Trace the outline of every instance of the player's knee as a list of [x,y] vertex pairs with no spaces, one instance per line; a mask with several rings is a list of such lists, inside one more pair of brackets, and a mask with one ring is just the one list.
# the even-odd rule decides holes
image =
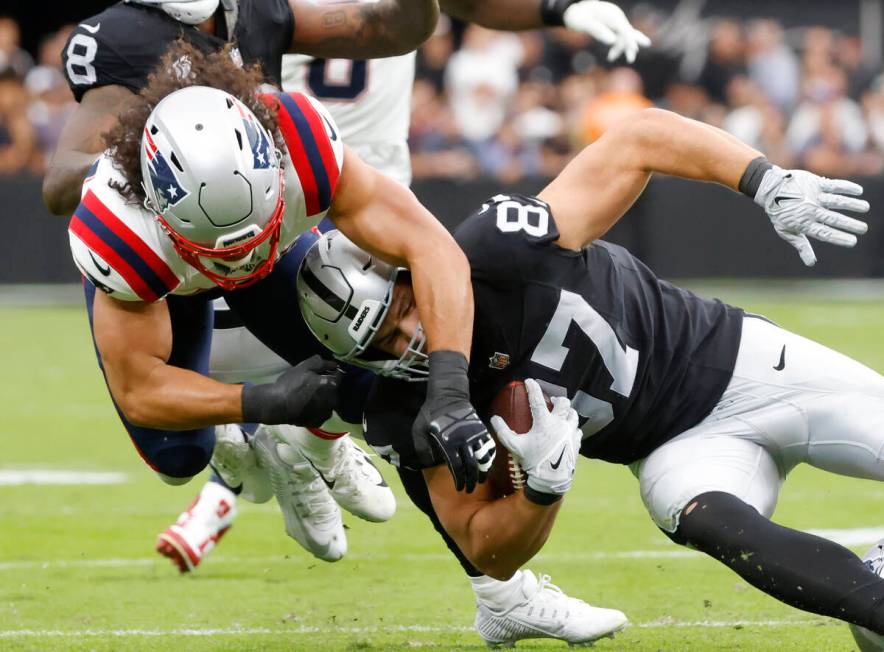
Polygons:
[[160,479],[166,484],[172,486],[180,486],[186,484],[192,480],[194,476],[183,478],[179,478],[166,475],[158,472],[157,474]]
[[757,518],[764,518],[755,508],[732,494],[714,491],[702,494],[687,502],[679,515],[678,526],[674,533],[669,534],[670,538],[677,543],[705,549],[709,546],[741,536],[746,530],[745,525]]
[[151,461],[155,469],[166,484],[177,485],[184,484],[207,467],[212,455],[212,447],[197,445],[179,445],[159,451],[154,455]]

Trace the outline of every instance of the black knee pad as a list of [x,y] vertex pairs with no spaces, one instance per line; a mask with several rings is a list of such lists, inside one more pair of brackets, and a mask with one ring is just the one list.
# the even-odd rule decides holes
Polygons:
[[190,478],[198,474],[208,466],[213,452],[212,448],[196,445],[178,445],[155,452],[151,461],[158,472],[172,478]]

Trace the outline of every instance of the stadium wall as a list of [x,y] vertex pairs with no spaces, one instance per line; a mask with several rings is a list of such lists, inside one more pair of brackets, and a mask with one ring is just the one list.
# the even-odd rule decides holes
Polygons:
[[[812,271],[802,266],[795,252],[775,235],[762,211],[745,198],[715,186],[670,179],[653,180],[643,197],[605,239],[624,245],[662,276],[669,278],[856,278],[883,277],[884,225],[880,223],[880,207],[884,205],[884,178],[858,179],[865,187],[867,197],[875,209],[870,216],[870,231],[853,251],[820,244],[815,247],[820,261]],[[0,239],[0,284],[25,283],[71,283],[79,280],[68,250],[65,220],[49,215],[41,203],[40,181],[30,176],[0,178],[0,204],[2,232]],[[415,194],[451,229],[480,206],[485,199],[500,192],[537,193],[545,184],[540,180],[526,180],[505,189],[492,180],[459,181],[425,180],[414,183]]]

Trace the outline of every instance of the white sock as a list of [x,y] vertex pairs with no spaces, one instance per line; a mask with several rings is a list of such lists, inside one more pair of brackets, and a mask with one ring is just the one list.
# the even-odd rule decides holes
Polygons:
[[201,499],[205,499],[211,502],[218,502],[224,500],[231,504],[235,504],[237,495],[227,487],[217,482],[207,481],[200,493]]
[[324,435],[316,434],[305,428],[296,428],[292,438],[301,451],[315,461],[324,461],[324,458],[329,458],[338,444],[347,436],[347,433],[329,433],[326,437],[323,430],[318,431]]
[[469,578],[478,601],[485,606],[498,610],[510,608],[524,601],[524,596],[520,588],[522,583],[521,570],[519,570],[512,577],[505,581],[497,580],[487,576],[473,577]]

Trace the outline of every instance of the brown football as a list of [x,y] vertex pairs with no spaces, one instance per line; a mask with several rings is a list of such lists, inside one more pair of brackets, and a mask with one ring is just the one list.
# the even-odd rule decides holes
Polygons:
[[[490,421],[490,417],[494,415],[500,416],[515,433],[524,434],[531,430],[532,421],[526,388],[523,381],[516,380],[510,383],[497,394],[489,406],[486,421]],[[525,472],[515,461],[507,449],[498,442],[496,457],[487,481],[496,495],[501,496],[509,495],[522,488],[526,479]],[[545,394],[547,404],[551,407],[549,397]],[[489,424],[489,431],[494,434]]]

